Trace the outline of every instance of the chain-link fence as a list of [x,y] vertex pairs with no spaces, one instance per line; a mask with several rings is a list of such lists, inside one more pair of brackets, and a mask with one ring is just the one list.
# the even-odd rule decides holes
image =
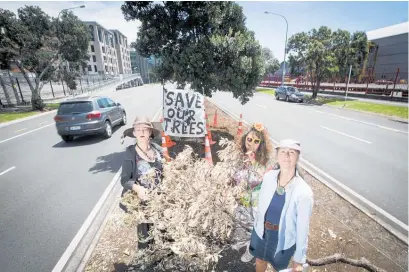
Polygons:
[[[40,94],[42,99],[46,101],[49,100],[61,98],[69,96],[75,96],[80,94],[93,92],[105,87],[110,86],[115,87],[129,80],[140,77],[140,75],[130,74],[132,75],[124,75],[120,77],[109,77],[105,75],[85,75],[76,79],[76,90],[70,89],[64,81],[56,81],[42,82],[40,86],[41,88]],[[4,71],[0,75],[0,106],[7,107],[18,105],[30,104],[32,92],[26,79],[19,73],[10,74]],[[29,78],[31,85],[35,87],[35,80],[34,76]]]
[[[367,95],[378,95],[408,98],[408,74],[407,70],[403,72],[397,69],[393,72],[374,72],[369,70],[357,76],[351,76],[348,91],[354,93],[354,92]],[[346,89],[348,80],[348,74],[343,77],[337,77],[329,78],[320,84],[320,90],[325,91],[331,91],[335,93],[344,93]],[[298,89],[311,90],[315,85],[311,82],[311,78],[307,73],[306,75],[294,76],[290,74],[286,74],[285,79],[285,84],[297,87]],[[272,87],[276,87],[281,85],[281,76],[276,75],[274,76],[266,76],[259,86]]]

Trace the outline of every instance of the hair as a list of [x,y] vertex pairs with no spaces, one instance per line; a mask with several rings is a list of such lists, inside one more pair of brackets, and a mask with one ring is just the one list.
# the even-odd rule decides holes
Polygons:
[[261,140],[259,147],[257,150],[256,154],[255,159],[258,163],[264,166],[266,166],[270,159],[270,158],[272,147],[271,143],[268,136],[266,135],[266,131],[265,127],[261,132],[257,130],[256,130],[253,125],[250,130],[242,136],[240,143],[242,152],[245,153],[247,152],[246,143],[246,139],[248,135],[252,132]]

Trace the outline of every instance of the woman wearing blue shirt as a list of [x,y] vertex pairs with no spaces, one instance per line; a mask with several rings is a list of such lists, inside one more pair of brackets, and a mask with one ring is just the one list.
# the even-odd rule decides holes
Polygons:
[[296,169],[301,150],[300,143],[294,140],[287,139],[281,141],[279,145],[276,147],[279,170],[272,170],[265,174],[259,194],[259,201],[252,234],[249,250],[252,255],[256,257],[256,272],[264,272],[267,267],[267,263],[270,263],[276,271],[282,270],[288,267],[291,257],[293,257],[293,271],[302,271],[302,266],[306,261],[306,254],[308,243],[309,223],[313,205],[313,194],[310,187],[299,175]]

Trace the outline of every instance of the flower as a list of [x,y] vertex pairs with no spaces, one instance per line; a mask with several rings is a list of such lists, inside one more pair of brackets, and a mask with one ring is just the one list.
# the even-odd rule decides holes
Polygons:
[[264,128],[263,124],[259,123],[255,123],[253,126],[257,131],[261,132],[265,129]]

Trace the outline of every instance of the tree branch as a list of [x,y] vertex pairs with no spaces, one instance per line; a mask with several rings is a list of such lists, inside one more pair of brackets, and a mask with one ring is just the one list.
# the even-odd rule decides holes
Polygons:
[[323,266],[336,263],[343,263],[351,265],[356,267],[360,267],[366,269],[367,271],[374,272],[386,272],[386,270],[382,269],[371,264],[368,260],[363,257],[359,260],[347,258],[343,256],[339,253],[336,253],[336,254],[318,259],[314,260],[307,260],[307,263],[311,266]]
[[38,82],[40,82],[42,77],[43,77],[45,73],[49,70],[52,64],[57,60],[59,54],[59,50],[49,62],[46,67],[41,73],[38,77]]

